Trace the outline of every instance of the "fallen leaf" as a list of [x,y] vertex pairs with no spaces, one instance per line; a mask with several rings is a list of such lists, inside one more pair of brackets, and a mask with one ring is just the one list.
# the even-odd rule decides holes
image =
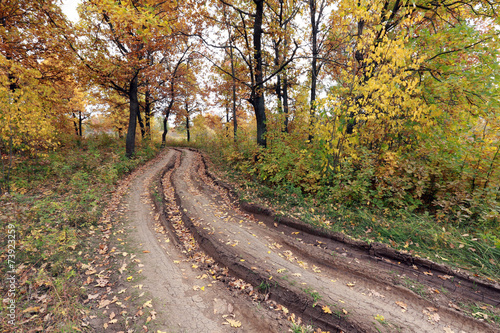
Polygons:
[[354,287],[355,285],[355,283],[351,282],[350,282],[346,284],[348,287]]
[[326,305],[322,307],[323,312],[328,314],[332,314],[332,313],[331,309],[327,306]]
[[97,293],[98,294],[94,294],[90,295],[89,293],[88,298],[90,300],[96,299],[101,295]]
[[39,312],[40,308],[41,307],[36,306],[38,307],[28,307],[27,309],[23,310],[23,313],[34,312]]
[[434,313],[430,315],[429,318],[431,320],[435,322],[439,322],[440,321],[440,317],[438,313]]
[[407,306],[404,302],[400,302],[396,301],[395,303],[402,308],[402,312],[408,311],[407,310]]
[[99,310],[100,309],[109,305],[110,303],[111,305],[111,301],[106,299],[105,300],[101,300],[98,306]]
[[108,279],[101,277],[96,280],[97,284],[94,286],[99,287],[105,287],[109,281]]
[[238,328],[242,326],[240,325],[242,325],[240,321],[235,320],[231,319],[226,319],[226,320],[230,325],[231,327]]

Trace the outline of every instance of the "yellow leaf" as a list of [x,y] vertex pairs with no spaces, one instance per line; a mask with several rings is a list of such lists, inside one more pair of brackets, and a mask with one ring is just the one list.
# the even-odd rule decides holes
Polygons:
[[327,306],[326,305],[322,307],[323,312],[328,314],[332,314],[332,313],[331,309]]
[[242,325],[240,321],[235,320],[231,319],[226,319],[226,320],[230,325],[232,327],[238,328]]
[[23,313],[32,312],[39,312],[40,308],[41,307],[36,306],[38,307],[28,307],[27,309],[23,310]]

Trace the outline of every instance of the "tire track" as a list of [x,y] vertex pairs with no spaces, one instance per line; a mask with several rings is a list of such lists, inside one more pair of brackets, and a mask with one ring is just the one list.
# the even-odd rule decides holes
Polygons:
[[387,279],[377,277],[381,267],[367,266],[357,259],[340,256],[333,258],[330,251],[299,241],[235,208],[218,188],[205,176],[204,164],[200,154],[189,150],[182,150],[183,156],[180,166],[172,173],[172,184],[175,189],[177,203],[182,209],[183,219],[202,248],[218,262],[228,267],[232,273],[261,289],[300,315],[325,329],[352,332],[389,332],[393,331],[418,332],[493,332],[494,328],[484,323],[472,319],[429,300],[424,299],[404,288],[396,286]]

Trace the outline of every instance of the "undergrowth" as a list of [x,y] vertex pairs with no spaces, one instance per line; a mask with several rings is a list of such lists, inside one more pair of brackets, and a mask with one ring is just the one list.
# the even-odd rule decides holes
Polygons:
[[[338,176],[346,178],[334,184],[348,184],[349,190],[322,181],[320,173],[313,171],[318,169],[318,162],[306,152],[314,149],[314,145],[300,149],[300,144],[293,143],[296,149],[290,148],[291,143],[286,144],[274,138],[270,148],[265,149],[259,148],[245,140],[229,144],[213,143],[204,147],[218,168],[222,170],[230,181],[237,183],[240,199],[248,201],[259,202],[272,207],[280,214],[293,216],[318,227],[347,234],[354,238],[372,242],[381,242],[416,256],[426,257],[434,261],[469,270],[479,276],[484,276],[488,279],[500,280],[500,229],[497,218],[481,219],[479,215],[457,218],[456,212],[435,209],[407,198],[400,198],[397,205],[388,201],[377,200],[368,193],[372,185],[369,165],[363,170],[353,173],[357,178],[349,178],[347,174]],[[294,142],[299,141],[290,134],[290,140]]]
[[[34,158],[18,158],[12,171],[11,186],[11,193],[0,198],[1,220],[4,231],[0,234],[1,256],[0,276],[13,276],[15,280],[15,291],[8,296],[8,284],[2,284],[2,295],[9,300],[0,304],[3,315],[0,320],[1,327],[12,328],[9,317],[4,314],[10,313],[9,304],[15,304],[15,332],[42,331],[79,331],[77,320],[82,313],[80,279],[82,263],[86,263],[90,249],[86,239],[95,227],[118,180],[138,166],[156,155],[160,145],[148,142],[138,144],[136,155],[131,160],[125,157],[123,143],[107,135],[103,135],[77,141],[67,142],[59,149]],[[14,230],[15,244],[14,257],[8,258],[8,230]],[[9,258],[13,264],[12,270],[7,263]]]

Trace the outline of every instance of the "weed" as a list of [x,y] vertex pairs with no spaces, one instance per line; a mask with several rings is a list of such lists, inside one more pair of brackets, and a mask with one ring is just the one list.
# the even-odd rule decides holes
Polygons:
[[314,304],[313,306],[315,306],[317,303],[322,297],[317,291],[312,289],[313,288],[304,288],[302,290],[313,298]]
[[425,299],[428,297],[428,290],[427,292],[428,287],[424,285],[405,276],[402,276],[402,279],[401,284],[415,293]]
[[297,323],[292,323],[291,327],[291,331],[294,333],[314,333],[314,328],[310,325],[304,326]]
[[466,314],[474,318],[485,321],[489,323],[493,323],[500,324],[500,311],[499,309],[488,304],[476,303],[459,303],[459,306],[464,309]]

